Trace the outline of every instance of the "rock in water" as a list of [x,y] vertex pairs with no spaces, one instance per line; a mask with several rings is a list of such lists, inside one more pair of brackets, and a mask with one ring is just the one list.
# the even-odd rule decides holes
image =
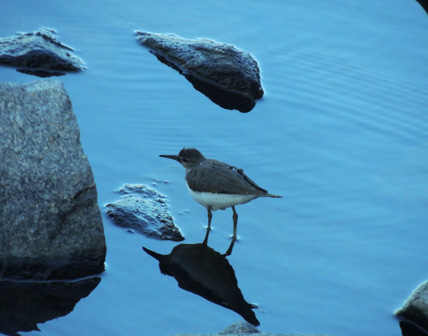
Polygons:
[[64,75],[63,71],[80,71],[85,69],[83,62],[77,57],[72,54],[73,49],[59,42],[54,30],[48,29],[42,29],[29,33],[21,33],[16,36],[8,38],[0,38],[0,64],[7,65],[18,68],[17,70],[24,73],[44,77]]
[[260,333],[260,331],[252,325],[248,323],[242,322],[236,322],[225,329],[218,334],[220,335],[224,335],[245,334],[255,334]]
[[428,333],[428,281],[426,281],[417,288],[406,301],[402,307],[398,309],[395,313],[398,316],[409,320],[425,330]]
[[97,201],[97,193],[90,165],[81,147],[79,130],[69,97],[62,83],[54,79],[23,84],[4,83],[0,85],[0,278],[31,279],[69,279],[96,274],[103,272],[106,249],[102,220]]
[[[251,335],[258,336],[305,336],[304,334],[286,333],[275,334],[268,332],[261,332],[256,328],[252,326],[246,322],[236,322],[222,331],[218,333],[214,334],[178,334],[173,336],[220,336],[224,335],[233,336],[247,336]],[[314,336],[324,336],[320,334],[311,335]],[[328,335],[323,335],[326,336]]]
[[420,5],[426,12],[428,15],[428,4],[426,0],[416,0]]
[[114,223],[122,227],[128,228],[139,232],[147,236],[163,240],[167,240],[180,241],[184,240],[179,228],[175,226],[174,221],[169,212],[166,201],[166,197],[155,190],[145,185],[134,185],[126,184],[118,191],[122,194],[122,198],[114,203],[110,203],[106,205],[106,213],[113,219]]
[[217,42],[207,39],[201,39],[191,40],[182,38],[175,35],[167,34],[150,33],[136,30],[137,40],[143,45],[151,49],[152,53],[161,61],[178,71],[190,81],[194,87],[220,106],[226,109],[236,109],[242,112],[250,112],[255,105],[255,100],[261,98],[264,94],[260,80],[260,72],[256,60],[247,52],[238,49],[231,45]]

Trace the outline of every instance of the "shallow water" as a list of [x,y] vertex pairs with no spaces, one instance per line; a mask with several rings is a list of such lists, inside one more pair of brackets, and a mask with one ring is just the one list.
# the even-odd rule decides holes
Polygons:
[[[203,242],[206,211],[189,196],[183,179],[184,170],[178,163],[158,158],[158,154],[176,154],[183,147],[197,147],[207,156],[244,168],[246,173],[261,186],[285,198],[279,199],[260,199],[239,207],[238,241],[229,260],[235,271],[245,299],[259,305],[256,314],[261,323],[260,330],[278,333],[322,333],[334,335],[401,335],[394,313],[415,287],[428,278],[424,266],[427,254],[428,182],[428,17],[416,1],[398,0],[387,2],[333,1],[285,1],[182,2],[115,1],[86,3],[80,0],[61,4],[51,1],[30,2],[19,0],[2,5],[0,36],[11,36],[17,31],[32,31],[40,27],[56,28],[61,42],[75,48],[89,68],[84,72],[60,77],[70,95],[81,131],[81,142],[92,166],[98,189],[100,207],[119,198],[113,191],[125,183],[145,183],[167,196],[172,213],[189,243]],[[153,240],[117,227],[104,215],[108,251],[105,272],[99,285],[87,298],[81,300],[69,315],[38,325],[42,332],[29,332],[22,335],[122,335],[126,334],[163,335],[181,333],[215,333],[242,317],[178,288],[174,279],[161,275],[156,262],[142,251],[142,245],[161,253],[169,253],[177,243]],[[134,29],[173,34],[188,38],[204,37],[232,44],[253,54],[259,63],[265,95],[248,115],[222,109],[198,92],[180,75],[160,62],[135,41]],[[214,212],[210,246],[221,252],[227,249],[232,231],[232,211]],[[28,82],[38,78],[19,73],[10,68],[0,67],[0,81]]]

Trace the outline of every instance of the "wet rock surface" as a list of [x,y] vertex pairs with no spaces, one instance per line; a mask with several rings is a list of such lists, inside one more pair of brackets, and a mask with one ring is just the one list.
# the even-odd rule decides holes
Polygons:
[[50,29],[41,29],[36,31],[28,33],[20,33],[12,37],[0,38],[0,64],[15,67],[21,72],[41,77],[59,76],[64,75],[68,71],[72,72],[85,70],[84,62],[71,53],[72,48],[59,42],[58,38],[54,30]]
[[428,332],[428,281],[426,281],[417,288],[410,296],[405,302],[402,307],[398,309],[395,313],[398,316],[414,323],[421,328]]
[[143,234],[149,237],[164,240],[182,241],[184,238],[179,229],[174,223],[174,221],[168,209],[166,197],[155,190],[145,185],[136,185],[126,184],[117,191],[123,196],[120,200],[106,205],[106,212],[112,219],[114,223],[122,227],[134,230]]
[[251,111],[255,105],[255,100],[260,99],[264,94],[260,80],[260,72],[256,60],[248,53],[228,44],[220,43],[207,39],[200,39],[192,40],[169,34],[150,33],[136,30],[137,39],[141,44],[149,48],[154,55],[161,61],[179,72],[191,82],[195,89],[201,92],[217,104],[226,109],[235,109],[245,113]]
[[[258,336],[305,336],[302,334],[292,334],[288,333],[280,334],[276,334],[264,332],[260,332],[257,328],[246,322],[236,322],[222,331],[216,334],[178,334],[173,336],[214,336],[227,335],[231,336],[246,335],[255,334]],[[320,334],[316,335],[311,336],[323,336]]]
[[0,167],[0,278],[27,279],[71,279],[101,273],[104,269],[106,249],[102,218],[97,202],[97,193],[90,165],[81,147],[79,130],[69,97],[62,83],[55,80],[42,80],[25,84],[16,84],[8,83],[0,84],[0,150],[1,154]]
[[76,304],[83,298],[87,297],[97,286],[102,280],[98,277],[72,282],[30,282],[0,281],[0,333],[7,335],[19,335],[18,332],[26,332],[35,330],[39,331],[37,324],[41,323],[64,316],[72,312]]

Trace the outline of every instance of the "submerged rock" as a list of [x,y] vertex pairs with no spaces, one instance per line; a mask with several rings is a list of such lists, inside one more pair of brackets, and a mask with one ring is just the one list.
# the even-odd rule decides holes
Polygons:
[[[237,336],[241,335],[242,336],[254,334],[258,336],[305,336],[302,334],[296,334],[286,333],[276,334],[265,332],[261,332],[256,328],[250,324],[246,322],[236,322],[222,331],[216,334],[178,334],[174,336],[218,336],[222,335]],[[321,334],[312,336],[322,336]]]
[[80,71],[85,69],[84,63],[77,57],[71,53],[72,48],[59,42],[54,30],[48,29],[41,29],[30,33],[20,33],[16,36],[7,38],[0,38],[0,64],[16,67],[18,71],[28,74],[44,77],[64,75],[64,71]]
[[250,324],[242,322],[236,322],[225,329],[219,333],[219,335],[223,335],[244,334],[251,334],[260,333],[260,331],[254,326]]
[[4,83],[0,85],[0,278],[29,279],[70,279],[101,273],[104,269],[106,249],[102,218],[97,202],[97,193],[91,168],[81,146],[79,130],[69,97],[62,83],[55,80],[43,80],[25,84]]
[[152,53],[162,62],[177,70],[191,82],[195,89],[201,92],[217,104],[226,109],[236,109],[242,112],[249,112],[255,105],[255,100],[261,98],[264,92],[261,86],[259,69],[256,60],[248,53],[228,44],[220,43],[207,39],[198,39],[194,40],[186,39],[170,34],[150,33],[136,30],[137,40],[143,45],[151,49]]
[[166,197],[155,190],[145,185],[134,185],[126,184],[118,191],[122,196],[121,200],[106,205],[106,213],[112,218],[114,223],[122,227],[128,228],[139,232],[150,237],[165,240],[182,241],[184,239],[178,227],[175,226],[173,218],[170,214],[167,206]]
[[406,301],[402,307],[398,309],[395,313],[398,316],[408,320],[414,323],[428,332],[428,281],[426,281],[417,288]]

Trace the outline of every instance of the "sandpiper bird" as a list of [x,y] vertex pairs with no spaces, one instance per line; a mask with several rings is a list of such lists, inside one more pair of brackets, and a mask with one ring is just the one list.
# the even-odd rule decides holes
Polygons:
[[238,215],[235,209],[235,205],[244,204],[259,197],[266,197],[279,198],[283,197],[268,193],[265,189],[261,188],[257,184],[244,174],[243,170],[214,159],[207,159],[196,148],[183,148],[178,155],[159,155],[162,157],[175,160],[182,164],[186,171],[185,178],[190,193],[195,200],[206,208],[208,212],[208,230],[210,230],[212,215],[212,211],[225,209],[231,207],[233,211],[233,239],[237,238],[237,225]]

